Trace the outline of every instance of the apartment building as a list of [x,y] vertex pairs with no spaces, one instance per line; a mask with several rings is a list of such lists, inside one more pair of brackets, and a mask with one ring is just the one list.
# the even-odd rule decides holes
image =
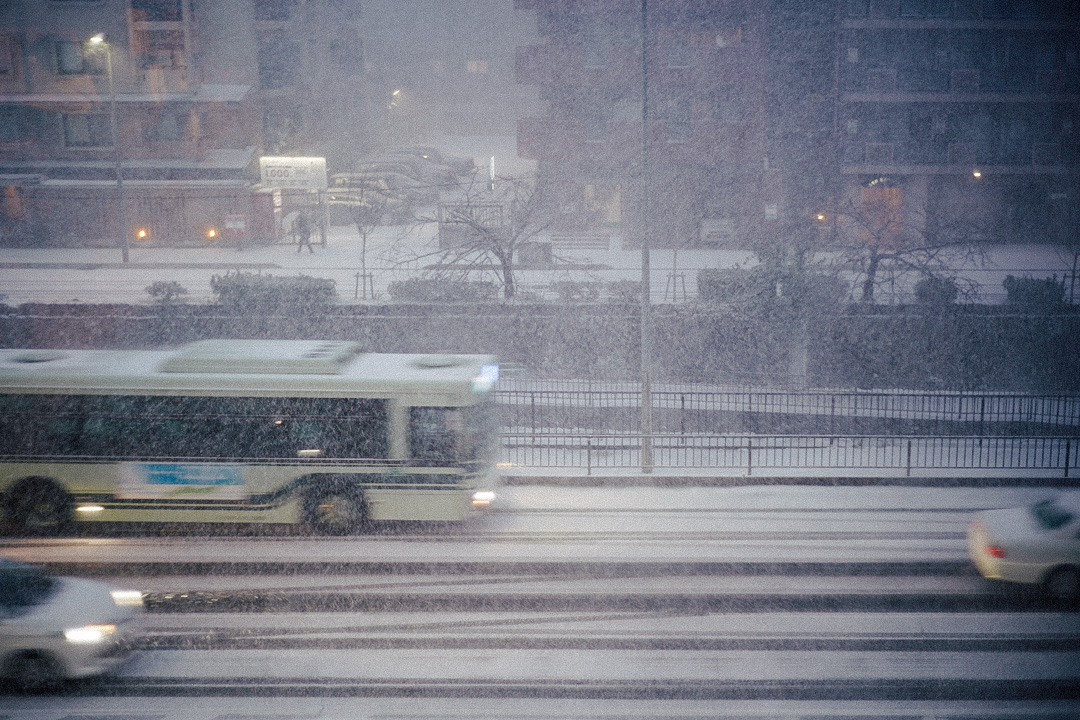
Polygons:
[[823,212],[835,211],[837,225],[849,233],[892,234],[887,242],[1079,243],[1078,194],[1080,168],[1080,6],[1074,2],[1006,0],[850,0],[837,5],[835,61],[836,102],[834,127],[839,177],[833,206]]
[[[536,157],[562,190],[566,230],[593,231],[606,227],[631,239],[647,226],[655,245],[776,248],[797,241],[807,247],[840,237],[886,242],[1077,243],[1080,160],[1080,5],[1054,0],[829,0],[811,3],[777,0],[767,3],[648,0],[648,23],[642,23],[640,0],[514,0],[517,7],[535,9],[544,44],[518,49],[518,81],[540,86],[546,112],[519,122],[522,153]],[[645,150],[641,139],[643,71],[647,73],[649,131]],[[648,52],[644,64],[639,50],[646,27]],[[640,174],[644,162],[650,190],[643,194]]]
[[559,192],[562,232],[617,234],[632,245],[647,232],[654,247],[745,247],[776,231],[780,198],[779,175],[770,165],[766,150],[767,4],[736,0],[650,0],[644,20],[641,0],[515,0],[515,8],[535,11],[542,43],[517,49],[517,81],[539,87],[545,111],[518,123],[519,154],[537,159],[542,172]]
[[[0,6],[0,185],[3,195],[0,219],[5,245],[114,245],[124,236],[130,244],[214,242],[226,215],[252,216],[251,232],[264,232],[269,200],[252,196],[262,135],[251,87],[255,57],[235,37],[227,42],[222,37],[250,7],[250,2],[230,0],[195,5],[189,0],[20,0]],[[126,228],[119,228],[121,194]]]

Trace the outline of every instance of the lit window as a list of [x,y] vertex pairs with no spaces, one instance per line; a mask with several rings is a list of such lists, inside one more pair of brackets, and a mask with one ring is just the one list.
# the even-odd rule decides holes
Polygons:
[[489,65],[487,60],[470,60],[466,62],[466,71],[471,74],[487,74],[489,70]]

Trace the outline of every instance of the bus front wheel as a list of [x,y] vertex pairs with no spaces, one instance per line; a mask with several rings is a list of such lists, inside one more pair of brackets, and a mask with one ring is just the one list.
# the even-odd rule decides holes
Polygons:
[[305,493],[303,503],[303,515],[306,525],[316,532],[327,535],[343,535],[355,533],[363,527],[367,520],[366,506],[362,493],[346,480],[338,480],[314,486]]
[[8,491],[4,498],[3,508],[7,524],[16,534],[37,536],[61,534],[70,531],[73,523],[73,500],[63,487],[51,479],[42,477],[28,477],[17,482]]

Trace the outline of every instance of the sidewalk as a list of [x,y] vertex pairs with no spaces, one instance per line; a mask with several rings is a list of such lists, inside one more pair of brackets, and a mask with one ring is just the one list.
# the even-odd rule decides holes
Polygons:
[[[364,263],[362,243],[354,227],[332,226],[325,246],[315,245],[314,253],[298,252],[295,243],[238,248],[231,246],[183,248],[131,246],[129,264],[122,264],[119,249],[100,248],[0,249],[0,292],[9,306],[30,302],[130,303],[145,304],[152,301],[145,288],[156,280],[175,281],[187,289],[186,302],[201,303],[214,301],[209,280],[215,275],[238,271],[278,275],[302,274],[335,280],[340,303],[389,300],[388,284],[418,275],[426,265],[434,264],[437,247],[434,226],[404,237],[400,228],[380,228],[369,240]],[[550,268],[520,268],[515,275],[522,292],[542,291],[559,281],[610,282],[620,280],[640,281],[640,250],[621,250],[617,247],[559,250],[560,263]],[[679,266],[713,267],[745,265],[753,256],[748,252],[700,251],[679,251]],[[655,251],[652,256],[654,302],[663,302],[674,253],[670,251]],[[696,296],[695,273],[685,272],[686,293],[680,289],[679,300]],[[366,289],[361,282],[362,266],[370,276]]]
[[[362,261],[362,244],[354,227],[332,226],[325,246],[315,245],[315,253],[298,253],[295,243],[241,248],[230,246],[180,248],[131,246],[129,264],[121,263],[119,248],[58,248],[40,249],[0,248],[0,300],[12,306],[30,302],[131,303],[144,304],[152,301],[145,287],[158,280],[178,282],[188,290],[187,302],[200,303],[213,301],[209,278],[234,270],[282,275],[305,274],[334,280],[341,303],[372,301],[387,301],[389,282],[414,277],[437,259],[429,254],[438,249],[433,225],[405,236],[397,227],[380,227],[367,243],[366,263]],[[520,267],[515,275],[520,291],[554,298],[552,284],[567,281],[603,283],[640,280],[640,249],[623,249],[615,237],[606,248],[555,248],[559,262],[550,268]],[[652,301],[656,304],[696,299],[696,270],[706,268],[749,268],[757,263],[752,252],[711,249],[677,250],[655,249],[650,253]],[[986,267],[964,273],[984,284],[984,302],[999,302],[1003,296],[1001,282],[1007,274],[1046,277],[1056,272],[1060,278],[1069,272],[1068,262],[1056,248],[1047,246],[1005,247],[990,249]],[[370,278],[366,294],[360,280],[361,266],[365,266]]]
[[749,474],[740,467],[686,468],[657,467],[647,474],[639,468],[596,468],[500,467],[497,472],[500,484],[506,486],[623,487],[647,486],[666,487],[808,486],[865,487],[879,486],[914,487],[1055,487],[1068,488],[1080,486],[1080,480],[1073,471],[1067,479],[1061,469],[1004,470],[970,469],[913,469],[909,475],[904,468],[851,468],[821,469],[796,467],[788,468],[760,468]]

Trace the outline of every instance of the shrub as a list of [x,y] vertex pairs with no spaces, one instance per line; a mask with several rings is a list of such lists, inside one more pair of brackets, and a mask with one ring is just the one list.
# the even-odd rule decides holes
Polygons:
[[211,288],[220,304],[237,310],[269,313],[277,311],[311,310],[331,304],[336,298],[335,282],[330,279],[309,277],[304,275],[289,277],[279,277],[250,273],[235,272],[222,276],[216,275],[211,278]]
[[595,301],[599,298],[600,290],[599,284],[595,282],[581,281],[559,281],[552,284],[553,288],[562,302],[590,302]]
[[915,287],[915,294],[917,302],[924,305],[946,305],[954,303],[958,295],[958,288],[954,279],[930,276],[919,280]]
[[1061,304],[1064,300],[1064,283],[1057,280],[1056,275],[1046,279],[1020,278],[1008,275],[1003,282],[1007,295],[1007,303],[1012,304],[1030,306],[1041,306]]
[[741,270],[702,269],[697,272],[698,299],[705,302],[734,302],[744,297],[749,287],[749,272]]
[[483,302],[497,299],[498,289],[494,283],[487,281],[461,281],[433,278],[412,278],[403,281],[391,282],[387,288],[392,299],[399,301],[424,302]]
[[641,282],[636,280],[618,280],[607,283],[607,290],[609,294],[615,301],[623,303],[637,303],[641,302]]
[[188,294],[188,290],[179,283],[175,281],[155,281],[146,288],[147,293],[154,299],[156,303],[165,305],[173,303],[179,296]]
[[788,304],[795,300],[805,307],[812,307],[819,310],[838,305],[844,296],[844,287],[837,278],[826,275],[760,267],[752,270],[727,270],[707,269],[698,271],[698,298],[704,302],[717,302],[733,304],[744,308],[761,310],[781,301]]

